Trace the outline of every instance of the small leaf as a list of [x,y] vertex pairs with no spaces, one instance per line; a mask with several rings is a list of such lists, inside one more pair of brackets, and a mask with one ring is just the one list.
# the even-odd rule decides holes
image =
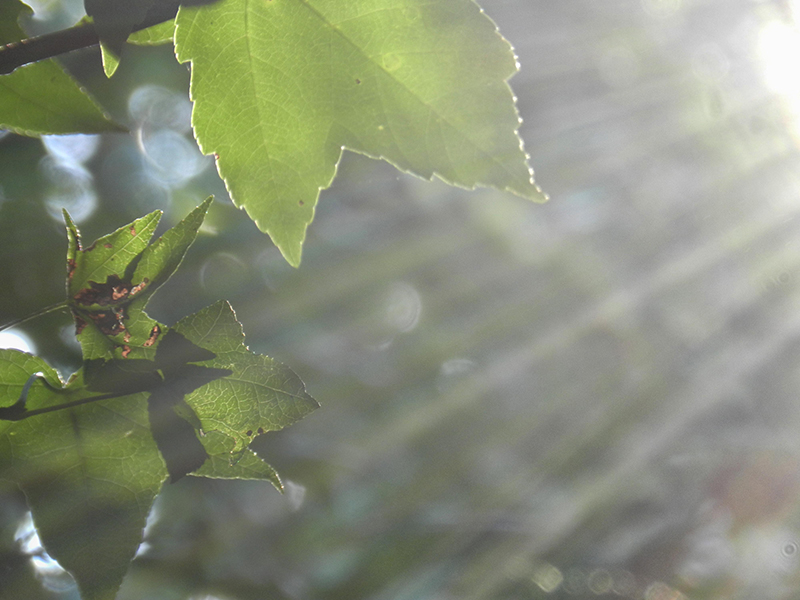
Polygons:
[[[76,321],[77,338],[81,344],[84,359],[106,358],[131,334],[127,331],[128,307],[142,287],[142,283],[132,284],[131,277],[137,261],[146,248],[161,218],[161,211],[156,211],[96,240],[89,248],[81,249],[78,229],[66,214],[69,243],[67,259],[67,300]],[[145,343],[156,325],[139,308],[136,312],[137,332],[142,338],[135,340],[139,346]]]
[[177,322],[174,329],[194,344],[215,353],[215,359],[204,362],[204,366],[231,370],[233,374],[212,382],[187,396],[186,400],[199,418],[205,432],[217,431],[229,437],[226,451],[234,455],[243,451],[251,442],[253,435],[281,429],[295,422],[319,407],[318,403],[306,393],[303,382],[290,368],[268,357],[252,353],[245,345],[242,328],[229,304],[223,300]]
[[113,51],[105,42],[101,41],[100,44],[103,69],[106,77],[111,78],[116,71],[120,62],[120,56]]
[[69,301],[84,306],[99,305],[107,305],[115,301],[112,289],[99,289],[97,285],[106,285],[109,278],[122,280],[126,277],[126,272],[135,259],[145,250],[161,218],[162,211],[155,211],[118,229],[114,232],[98,239],[89,247],[78,251],[75,258],[76,264],[68,283]]
[[278,490],[283,491],[283,485],[277,472],[250,449],[246,449],[237,456],[230,453],[229,448],[230,438],[220,432],[212,431],[206,433],[202,440],[207,453],[209,457],[200,469],[191,474],[195,476],[222,479],[265,480],[271,482]]
[[[246,447],[255,436],[287,426],[318,407],[294,372],[269,358],[251,353],[245,346],[241,327],[228,303],[219,303],[184,319],[171,329],[149,318],[143,311],[148,296],[175,270],[194,239],[210,202],[210,198],[150,247],[146,246],[161,215],[152,213],[82,249],[78,228],[65,212],[68,240],[67,296],[81,330],[80,336],[85,364],[64,387],[57,373],[39,358],[14,350],[0,350],[0,477],[17,483],[25,494],[45,550],[75,577],[83,600],[113,600],[141,539],[147,515],[162,484],[188,475],[265,480],[282,489],[276,471]],[[153,326],[139,347],[120,351],[119,337]],[[125,333],[106,335],[100,315],[110,307]],[[141,286],[142,300],[129,288],[132,278],[150,276],[152,286]]]
[[204,220],[208,210],[213,201],[213,197],[209,197],[183,220],[146,248],[142,253],[133,275],[132,282],[137,285],[146,281],[146,285],[137,296],[135,302],[146,301],[158,287],[168,280],[180,264],[188,249],[196,239],[197,233]]
[[170,20],[133,33],[128,38],[128,43],[147,46],[164,44],[173,42],[174,30],[174,19]]
[[192,123],[202,152],[215,155],[218,168],[236,205],[244,208],[261,230],[268,233],[290,264],[298,266],[307,226],[312,221],[319,190],[330,185],[344,148],[387,160],[398,168],[429,179],[435,176],[461,187],[491,186],[540,201],[546,198],[533,181],[517,131],[520,121],[507,80],[518,70],[512,48],[472,0],[277,0],[271,1],[223,0],[202,9],[181,6],[176,19],[175,48],[179,61],[192,63],[191,95],[194,101]]
[[[112,121],[84,90],[51,59],[21,67],[9,74],[0,76],[0,129],[6,129],[22,135],[35,136],[44,134],[99,133],[107,131],[124,131],[125,129]],[[24,12],[30,12],[29,8],[17,0],[3,0],[0,4],[0,45],[21,40],[26,36],[17,23],[18,16]]]

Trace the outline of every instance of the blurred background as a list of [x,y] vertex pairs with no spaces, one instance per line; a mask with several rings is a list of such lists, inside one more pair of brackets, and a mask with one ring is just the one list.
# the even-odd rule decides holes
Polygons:
[[[166,488],[155,504],[143,545],[119,595],[119,600],[230,600],[795,599],[800,586],[800,2],[769,0],[486,0],[482,5],[516,49],[522,69],[511,81],[524,122],[521,130],[540,184],[552,197],[544,206],[491,190],[464,191],[399,173],[387,164],[346,152],[333,188],[322,192],[299,270],[288,266],[266,236],[232,206],[210,158],[201,156],[190,134],[187,67],[176,64],[170,47],[128,48],[116,76],[104,79],[97,48],[66,56],[63,63],[132,134],[35,139],[0,133],[0,323],[63,299],[65,236],[59,208],[68,207],[88,242],[150,211],[164,209],[161,232],[212,193],[218,199],[183,267],[149,304],[151,316],[168,324],[223,297],[232,302],[253,349],[288,363],[323,407],[288,430],[259,437],[253,447],[286,478],[284,496],[265,483],[185,479]],[[0,481],[0,599],[77,599],[72,581],[41,551],[21,494]],[[69,316],[53,314],[1,334],[0,343],[40,353],[66,376],[80,364]],[[67,27],[82,15],[80,0],[40,0],[29,32]]]

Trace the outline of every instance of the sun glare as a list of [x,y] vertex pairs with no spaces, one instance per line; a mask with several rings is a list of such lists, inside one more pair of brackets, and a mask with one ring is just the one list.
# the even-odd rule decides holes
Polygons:
[[[800,138],[800,30],[796,25],[792,25],[779,21],[773,21],[765,26],[762,30],[759,39],[759,54],[764,66],[764,78],[769,89],[781,96],[791,119],[791,126],[794,134]],[[800,14],[800,9],[793,6],[796,19]]]

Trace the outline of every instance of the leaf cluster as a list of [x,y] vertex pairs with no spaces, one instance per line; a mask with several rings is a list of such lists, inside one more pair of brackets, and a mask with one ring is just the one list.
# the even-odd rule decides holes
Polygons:
[[0,350],[0,477],[16,482],[26,495],[39,535],[47,551],[74,576],[85,599],[113,598],[140,543],[147,514],[162,485],[189,475],[217,478],[263,479],[282,489],[277,472],[247,448],[254,437],[290,425],[318,407],[294,372],[268,357],[251,353],[244,343],[243,332],[228,302],[219,302],[179,321],[173,328],[152,319],[144,311],[148,300],[176,269],[195,238],[212,199],[208,200],[150,245],[161,212],[153,212],[82,248],[78,229],[66,213],[68,244],[66,290],[83,354],[83,367],[66,382],[43,359],[15,350]]

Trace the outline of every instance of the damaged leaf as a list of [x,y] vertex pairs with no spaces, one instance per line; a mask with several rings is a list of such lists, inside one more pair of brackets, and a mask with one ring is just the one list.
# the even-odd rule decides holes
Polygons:
[[149,296],[175,271],[195,237],[210,204],[210,198],[152,245],[147,245],[160,215],[153,213],[83,248],[78,230],[67,214],[67,289],[84,355],[83,367],[64,384],[56,372],[41,359],[16,350],[0,350],[0,478],[14,482],[24,491],[42,544],[49,554],[74,576],[84,600],[113,600],[141,540],[147,514],[162,485],[189,475],[229,479],[261,479],[282,487],[276,471],[248,449],[253,436],[280,429],[300,419],[318,406],[295,373],[268,357],[248,351],[240,325],[228,303],[220,302],[182,320],[172,328],[152,320],[143,310]]

